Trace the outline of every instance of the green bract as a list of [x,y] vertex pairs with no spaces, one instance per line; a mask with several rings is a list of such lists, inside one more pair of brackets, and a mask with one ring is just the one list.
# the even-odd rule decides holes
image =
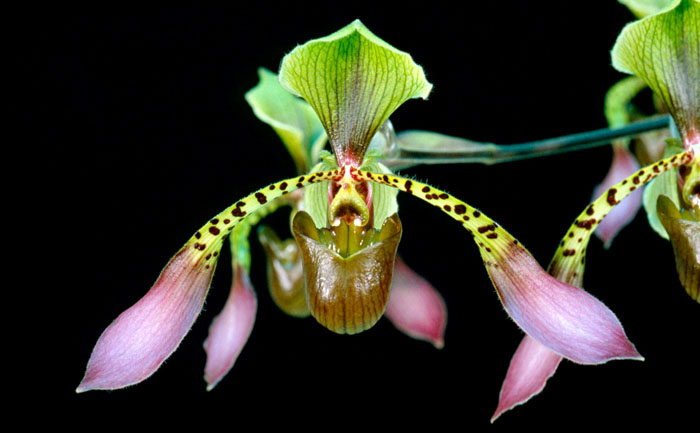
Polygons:
[[433,86],[425,79],[423,69],[414,63],[410,55],[394,48],[371,33],[360,21],[357,20],[330,36],[310,41],[296,48],[283,58],[279,74],[280,84],[294,94],[303,97],[314,109],[326,130],[340,166],[348,162],[359,167],[370,141],[378,129],[397,107],[408,99],[418,97],[426,98]]
[[627,25],[623,30],[617,40],[612,51],[613,66],[620,71],[637,75],[647,83],[663,100],[670,110],[679,129],[684,143],[699,133],[700,115],[700,3],[695,0],[675,0],[663,11]]

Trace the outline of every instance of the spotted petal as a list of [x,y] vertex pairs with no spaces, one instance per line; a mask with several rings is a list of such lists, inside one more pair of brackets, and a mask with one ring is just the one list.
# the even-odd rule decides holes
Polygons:
[[441,349],[444,345],[444,335],[447,319],[447,310],[444,300],[436,290],[424,279],[408,267],[398,256],[395,263],[391,294],[386,310],[386,317],[401,331],[414,338],[431,342],[436,347]]
[[619,358],[641,358],[628,340],[617,318],[605,305],[583,290],[557,280],[545,272],[524,247],[505,230],[478,210],[471,207],[464,202],[440,190],[420,182],[395,176],[381,175],[350,169],[358,179],[371,181],[393,186],[420,198],[437,207],[462,224],[476,242],[491,279],[504,306],[510,315],[523,330],[551,350],[576,362],[586,364],[596,364]]
[[223,241],[242,220],[282,196],[311,184],[328,180],[339,180],[339,171],[335,170],[287,179],[270,185],[247,196],[222,212],[202,227],[169,262],[154,285],[142,299],[119,316],[102,334],[92,352],[84,378],[76,391],[81,392],[93,389],[117,389],[143,381],[156,371],[166,358],[172,354],[191,327],[202,308],[212,277]]

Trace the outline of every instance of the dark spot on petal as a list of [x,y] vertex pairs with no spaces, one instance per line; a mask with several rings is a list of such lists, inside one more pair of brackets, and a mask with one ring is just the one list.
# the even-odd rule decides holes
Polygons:
[[575,235],[574,234],[573,232],[569,232],[568,236],[571,238]]
[[618,191],[614,188],[611,188],[608,192],[606,201],[612,206],[616,205],[618,203],[615,198],[616,192]]
[[586,212],[588,216],[593,215],[594,211],[594,209],[593,204],[590,204],[587,209]]
[[218,251],[215,251],[213,254],[214,257],[218,256]]
[[276,187],[274,184],[269,186],[269,190],[274,190]]
[[498,237],[497,233],[490,233],[486,236],[488,237],[486,238],[495,239]]
[[209,260],[212,256],[211,252],[210,254],[208,254],[205,258],[205,260]]
[[451,210],[451,206],[449,205],[444,205],[443,208],[445,211],[450,212]]
[[389,181],[389,177],[385,174],[384,173],[383,178],[384,182],[388,183]]
[[595,225],[596,220],[595,218],[591,218],[591,219],[580,221],[577,220],[575,223],[577,227],[587,229],[585,230],[590,230],[593,225],[594,223]]
[[255,195],[256,198],[260,204],[264,204],[267,202],[267,198],[263,193],[259,192],[258,191]]
[[490,253],[491,251],[492,250],[488,247],[486,247],[486,251]]
[[632,180],[635,185],[638,185],[640,182],[640,180],[638,176],[635,176]]
[[284,190],[286,189],[288,185],[287,182],[282,182],[280,185],[280,189]]
[[430,187],[426,186],[422,188],[422,192],[426,193],[430,191]]
[[464,221],[469,221],[470,219],[471,218],[467,215],[465,215],[462,217]]
[[475,218],[479,218],[481,215],[479,211],[475,210],[474,209],[473,215]]
[[576,251],[572,249],[568,249],[564,251],[563,252],[563,256],[571,256],[577,253],[576,252]]
[[242,211],[239,207],[235,207],[231,212],[234,217],[243,217],[247,213],[246,211]]
[[460,204],[458,206],[457,204],[454,208],[456,214],[461,215],[466,213],[466,208],[464,205]]
[[410,180],[406,180],[404,186],[407,193],[412,194],[411,188],[412,186],[412,181]]
[[495,230],[496,226],[493,224],[488,224],[490,225],[479,227],[478,229],[479,233],[484,233],[488,231],[492,231]]
[[209,232],[214,235],[218,235],[220,232],[220,231],[217,227],[213,226],[210,226],[209,228]]
[[441,193],[439,196],[439,198],[444,200],[449,198],[449,195],[445,193]]
[[201,237],[201,233],[200,232],[196,232],[194,236],[198,239],[202,238]]
[[301,176],[300,178],[299,176],[298,182],[301,183],[305,180],[305,176]]
[[229,224],[231,222],[230,219],[224,219],[224,224]]
[[212,222],[210,223],[214,225],[218,224],[219,220],[216,218],[213,219],[209,222]]

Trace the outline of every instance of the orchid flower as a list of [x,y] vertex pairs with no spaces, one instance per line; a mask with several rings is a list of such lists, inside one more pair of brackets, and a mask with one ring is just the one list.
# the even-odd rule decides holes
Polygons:
[[[578,287],[582,285],[586,249],[592,232],[613,209],[649,182],[662,182],[675,181],[677,170],[686,174],[677,179],[693,182],[685,201],[686,212],[679,211],[671,198],[659,192],[664,191],[678,192],[675,185],[659,191],[658,214],[671,236],[681,281],[690,295],[698,301],[698,286],[700,278],[700,224],[697,219],[698,181],[697,175],[700,159],[700,102],[698,80],[691,80],[685,74],[697,74],[700,67],[700,54],[698,32],[700,25],[700,4],[696,1],[676,1],[667,9],[642,21],[631,24],[623,30],[613,50],[613,63],[618,69],[633,70],[646,80],[654,90],[663,94],[674,120],[679,124],[685,150],[645,167],[607,189],[580,214],[563,238],[548,269],[550,274],[559,280]],[[514,354],[501,390],[498,406],[492,418],[492,423],[504,412],[527,401],[542,390],[559,365],[562,356],[529,336],[525,336]],[[640,65],[657,65],[663,60],[664,67],[674,70],[673,82],[682,85],[674,86],[656,71],[650,72]],[[669,46],[680,47],[683,53],[690,54],[690,61],[676,53],[658,58],[659,53],[667,53]],[[678,37],[678,29],[689,32],[689,37]],[[650,41],[656,37],[653,49]]]
[[[231,234],[235,272],[232,294],[223,313],[212,326],[206,348],[214,365],[207,373],[210,388],[227,371],[247,336],[254,317],[255,297],[244,273],[247,265],[237,255],[245,233],[262,215],[304,189],[303,207],[293,215],[292,229],[301,258],[306,304],[310,313],[320,324],[336,333],[359,333],[372,327],[385,312],[395,318],[411,310],[396,290],[398,313],[388,307],[398,244],[403,231],[392,192],[397,189],[436,207],[461,225],[476,245],[499,298],[509,315],[531,338],[554,353],[582,364],[595,364],[614,359],[640,359],[616,316],[602,303],[583,289],[549,275],[518,240],[478,209],[434,186],[392,173],[368,151],[372,139],[401,104],[411,98],[426,98],[432,87],[412,58],[377,37],[357,20],[332,35],[300,45],[283,58],[278,77],[283,88],[307,101],[319,119],[332,146],[334,155],[320,154],[321,161],[306,174],[275,182],[240,199],[204,224],[171,259],[152,288],[140,301],[120,315],[102,334],[94,349],[78,391],[120,388],[146,380],[172,354],[193,324],[203,305],[224,240]],[[230,342],[232,350],[219,352],[216,347],[220,341]],[[568,248],[561,254],[566,257],[580,257]],[[590,230],[590,224],[583,221],[583,230]],[[414,299],[426,299],[419,291]],[[228,330],[219,339],[220,329]]]

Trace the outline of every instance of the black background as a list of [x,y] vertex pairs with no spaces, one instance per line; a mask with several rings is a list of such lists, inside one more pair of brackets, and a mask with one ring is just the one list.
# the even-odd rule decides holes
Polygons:
[[[392,45],[411,54],[435,86],[428,101],[410,100],[391,117],[396,130],[428,129],[475,140],[509,144],[604,127],[603,98],[607,88],[623,76],[610,66],[609,52],[619,31],[633,16],[617,2],[494,2],[453,6],[431,1],[425,4],[291,3],[279,6],[262,3],[227,9],[77,10],[44,11],[27,25],[30,109],[26,113],[42,153],[33,157],[46,177],[42,193],[56,227],[39,244],[50,265],[35,267],[33,276],[49,275],[50,325],[42,327],[41,341],[58,345],[42,363],[40,377],[49,385],[52,407],[77,429],[99,422],[111,424],[199,421],[204,429],[223,421],[232,429],[274,426],[317,428],[397,426],[426,422],[435,427],[488,426],[508,364],[523,334],[502,309],[468,235],[437,210],[408,196],[399,196],[404,234],[399,250],[404,260],[442,292],[450,311],[444,350],[404,337],[386,320],[358,336],[336,336],[312,321],[289,318],[276,308],[267,294],[262,249],[254,240],[252,280],[260,298],[257,319],[251,338],[229,375],[210,393],[202,380],[205,355],[202,346],[210,322],[223,306],[232,276],[224,255],[202,314],[173,356],[149,380],[125,390],[74,394],[94,344],[107,324],[146,293],[167,261],[201,225],[237,199],[264,185],[295,174],[293,164],[274,132],[255,118],[242,95],[256,84],[259,65],[275,71],[283,55],[306,40],[330,34],[357,18]],[[491,427],[598,425],[632,426],[653,420],[671,423],[697,419],[697,377],[698,305],[687,296],[678,282],[670,244],[653,233],[641,213],[606,251],[596,238],[590,244],[585,287],[615,312],[646,362],[615,361],[599,366],[580,366],[565,360],[540,396],[506,414]],[[447,190],[488,214],[525,244],[542,264],[548,263],[561,236],[590,199],[592,189],[607,173],[611,152],[606,148],[490,167],[473,165],[412,168],[404,173]],[[289,216],[281,212],[265,222],[284,232]]]

